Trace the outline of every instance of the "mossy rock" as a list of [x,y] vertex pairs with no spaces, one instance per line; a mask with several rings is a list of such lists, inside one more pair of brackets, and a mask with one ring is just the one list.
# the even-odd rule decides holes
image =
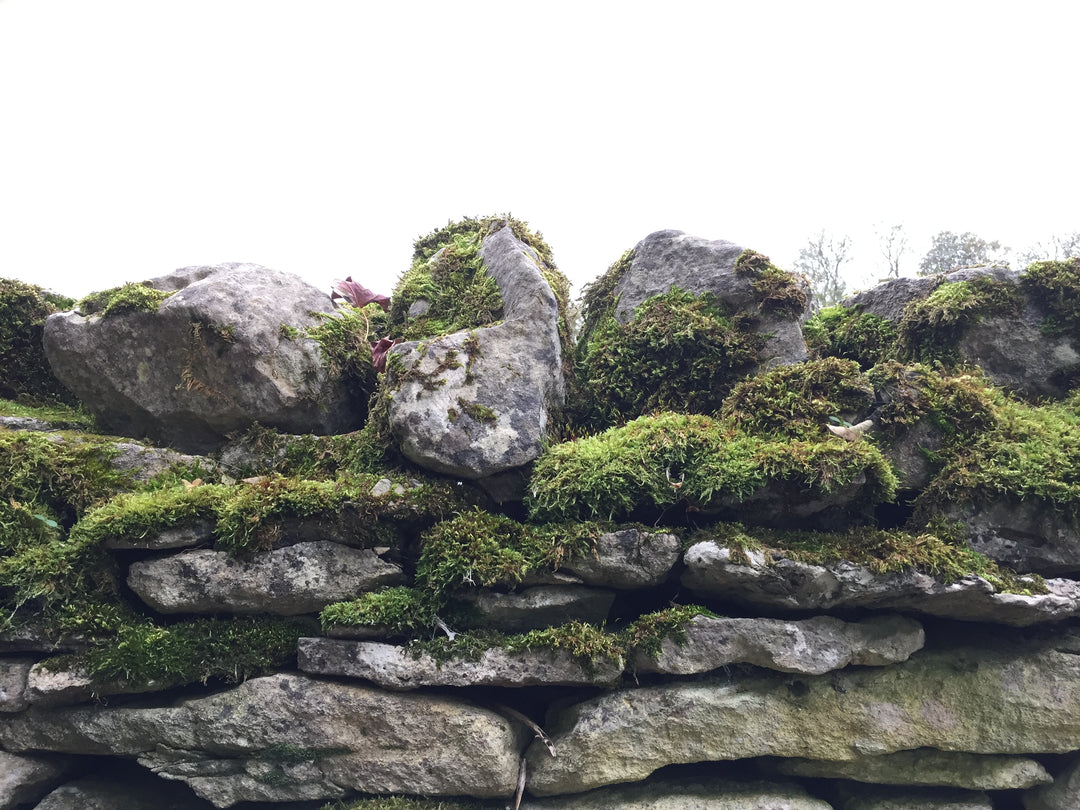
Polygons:
[[859,307],[837,306],[823,308],[814,313],[804,326],[804,335],[809,352],[817,358],[833,357],[856,361],[864,369],[897,357],[897,327],[893,322],[874,314],[860,312]]
[[51,314],[70,308],[75,301],[47,291],[37,286],[10,279],[0,279],[0,397],[33,405],[65,403],[72,404],[78,401],[53,375],[43,349],[42,340],[45,319]]

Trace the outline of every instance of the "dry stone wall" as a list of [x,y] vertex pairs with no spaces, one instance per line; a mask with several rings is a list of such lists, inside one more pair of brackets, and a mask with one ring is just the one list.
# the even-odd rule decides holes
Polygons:
[[[682,810],[1080,807],[1080,535],[1080,407],[1070,381],[1080,313],[1080,262],[1040,263],[1019,274],[987,270],[888,285],[813,316],[805,284],[744,248],[667,231],[649,236],[590,288],[577,346],[565,343],[567,312],[549,249],[520,221],[493,219],[459,222],[424,238],[387,314],[375,306],[330,316],[406,343],[391,351],[362,430],[340,434],[320,420],[290,435],[253,423],[243,435],[199,432],[215,451],[187,456],[146,439],[102,434],[80,414],[2,417],[0,459],[8,472],[0,496],[0,810],[117,807],[379,810],[473,808]],[[1034,383],[1014,376],[1037,332],[1062,365]],[[482,323],[450,316],[443,289],[487,312]],[[270,334],[253,305],[233,314],[255,334]],[[1011,318],[1035,325],[1014,348],[1004,336]],[[186,283],[215,300],[212,269]],[[598,408],[591,386],[617,393],[617,409]],[[154,319],[145,311],[118,315],[127,331]],[[89,328],[103,315],[65,315],[57,321]],[[438,335],[416,336],[423,323],[439,323]],[[739,375],[713,373],[725,357]],[[646,398],[621,388],[636,377]],[[148,434],[173,435],[156,421]]]

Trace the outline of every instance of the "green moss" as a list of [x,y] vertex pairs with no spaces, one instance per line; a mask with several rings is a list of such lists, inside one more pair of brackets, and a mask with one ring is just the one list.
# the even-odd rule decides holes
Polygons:
[[[605,320],[613,314],[617,303],[614,291],[619,282],[632,265],[635,255],[634,250],[628,250],[597,279],[584,287],[582,295],[582,325],[580,333],[585,339],[596,330],[601,321]],[[585,353],[586,345],[585,341],[580,341],[577,348],[579,361]]]
[[897,350],[897,328],[894,323],[875,315],[861,312],[857,309],[837,305],[818,309],[804,325],[803,334],[809,351],[818,358],[835,357],[857,361],[862,368],[866,369],[876,364],[895,358]]
[[457,397],[457,404],[463,414],[467,415],[475,421],[479,423],[495,423],[498,417],[495,411],[489,407],[479,403],[468,401],[461,397]]
[[62,402],[45,400],[45,404],[37,404],[33,405],[0,398],[0,415],[35,418],[69,430],[90,431],[95,427],[95,418],[77,405],[73,405]]
[[416,633],[434,628],[436,618],[441,605],[433,591],[429,590],[400,586],[363,594],[354,600],[334,603],[324,608],[319,617],[324,631],[334,627],[384,627],[396,633]]
[[751,250],[746,250],[736,259],[734,270],[737,275],[752,278],[751,285],[760,308],[761,312],[782,317],[793,318],[801,316],[809,304],[808,286],[800,281],[794,274],[784,271],[772,264],[768,257]]
[[1016,317],[1020,313],[1022,302],[1016,286],[987,276],[981,276],[967,281],[941,284],[926,298],[913,301],[907,305],[898,328],[898,345],[900,358],[909,360],[957,362],[956,345],[970,326],[987,317]]
[[45,319],[51,314],[71,308],[73,301],[48,292],[39,287],[10,279],[0,279],[0,397],[23,400],[30,404],[75,403],[75,399],[52,374],[42,344]]
[[302,331],[302,336],[317,340],[329,373],[333,377],[343,379],[356,401],[366,402],[377,386],[377,374],[373,364],[371,344],[384,334],[387,327],[385,314],[377,304],[373,303],[361,308],[341,303],[333,313],[318,313],[320,324]]
[[139,283],[127,283],[121,286],[93,293],[83,298],[75,305],[75,309],[85,316],[96,315],[107,317],[137,312],[156,312],[164,300],[174,293],[154,289],[148,281]]
[[232,488],[219,485],[181,486],[165,489],[121,494],[101,505],[91,509],[71,530],[71,536],[97,544],[111,538],[136,541],[149,539],[164,530],[189,524],[200,519],[212,520],[216,518],[216,511],[232,494]]
[[829,439],[814,441],[788,441],[749,436],[726,421],[699,415],[664,413],[637,419],[624,426],[549,448],[535,463],[527,502],[534,520],[568,520],[578,518],[613,519],[631,514],[638,507],[665,508],[682,502],[695,509],[709,509],[721,504],[735,508],[771,481],[781,482],[800,492],[823,496],[863,480],[861,495],[851,503],[852,511],[876,502],[892,500],[897,480],[878,450],[869,443]]
[[627,650],[637,649],[654,658],[660,654],[663,640],[670,639],[681,646],[686,640],[684,625],[698,616],[716,617],[715,613],[699,605],[676,605],[657,612],[641,616],[630,625],[620,634],[623,645]]
[[855,361],[826,358],[794,365],[777,367],[739,383],[724,402],[720,413],[736,423],[742,431],[753,435],[783,437],[808,440],[823,437],[831,418],[836,417],[850,422],[868,411],[874,402],[874,389]]
[[733,385],[755,367],[764,338],[749,331],[745,324],[722,309],[711,294],[697,296],[677,289],[651,298],[638,307],[632,320],[622,326],[609,314],[586,337],[588,344],[578,363],[576,388],[578,401],[574,418],[579,426],[594,429],[608,427],[656,410],[678,410],[686,412],[710,412],[718,408]]

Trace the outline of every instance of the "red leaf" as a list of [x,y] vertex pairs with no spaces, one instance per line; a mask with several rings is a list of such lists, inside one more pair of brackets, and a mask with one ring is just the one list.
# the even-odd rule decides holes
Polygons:
[[372,362],[377,372],[385,372],[386,368],[386,361],[389,349],[402,341],[400,340],[392,340],[388,337],[383,337],[376,343],[371,343],[372,357]]
[[339,280],[334,282],[334,291],[331,298],[341,297],[349,301],[353,306],[362,307],[372,302],[377,303],[384,311],[388,311],[390,303],[390,298],[373,292],[364,286],[355,281],[349,276],[343,281]]

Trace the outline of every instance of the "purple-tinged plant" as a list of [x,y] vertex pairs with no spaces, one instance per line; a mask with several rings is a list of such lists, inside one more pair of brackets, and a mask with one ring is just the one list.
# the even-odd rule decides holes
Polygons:
[[350,275],[343,281],[339,280],[334,282],[334,291],[331,295],[332,299],[343,298],[356,307],[361,308],[374,301],[385,311],[389,311],[390,300],[388,296],[375,293],[352,279]]
[[377,372],[385,372],[388,350],[402,341],[400,339],[394,340],[389,337],[383,337],[376,343],[371,343],[372,357],[372,362]]

